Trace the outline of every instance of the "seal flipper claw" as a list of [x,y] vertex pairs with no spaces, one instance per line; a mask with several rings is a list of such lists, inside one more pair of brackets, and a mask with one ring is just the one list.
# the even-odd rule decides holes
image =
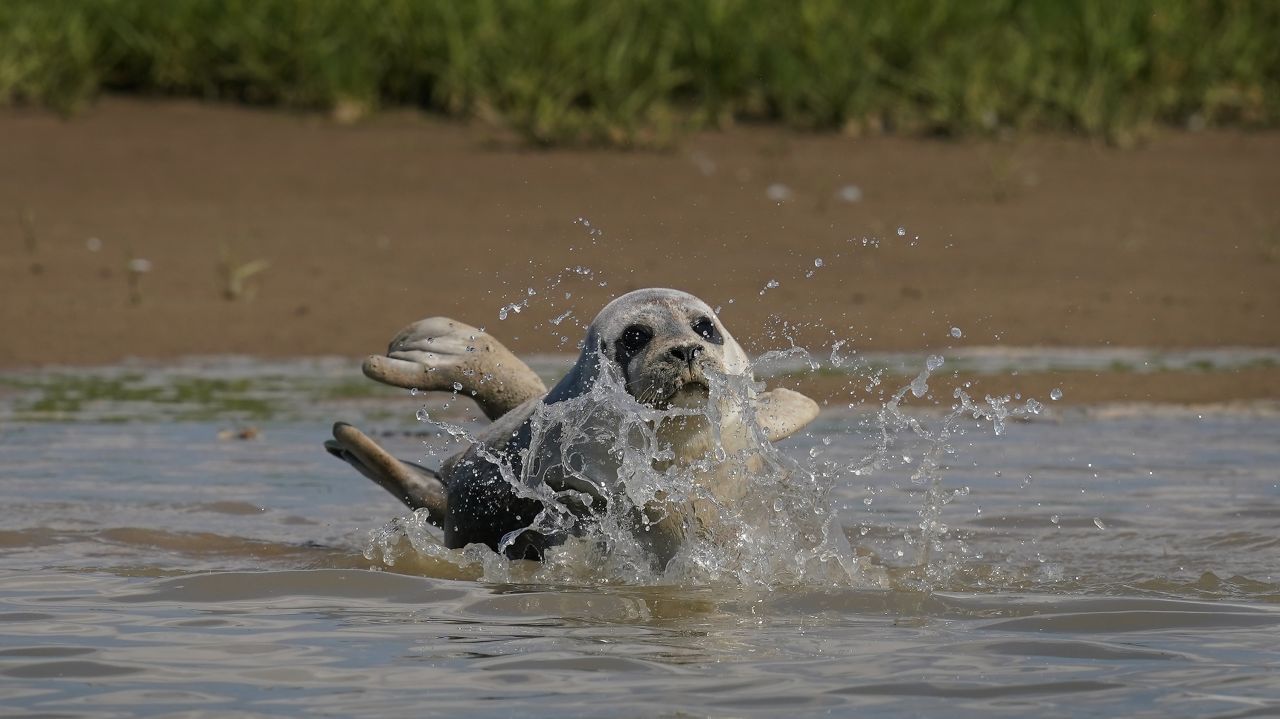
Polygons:
[[323,443],[329,453],[347,462],[363,475],[377,483],[412,509],[427,509],[429,522],[437,526],[442,526],[447,510],[447,499],[445,485],[436,473],[412,463],[395,458],[365,434],[350,424],[339,422],[333,428],[334,438]]

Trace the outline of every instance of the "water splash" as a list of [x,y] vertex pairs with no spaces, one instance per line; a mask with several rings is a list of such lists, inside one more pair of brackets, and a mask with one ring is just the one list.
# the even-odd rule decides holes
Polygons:
[[[538,500],[542,509],[525,527],[503,538],[503,546],[515,543],[525,531],[570,538],[547,553],[539,565],[509,561],[487,548],[445,549],[421,516],[399,519],[370,534],[366,557],[390,565],[427,559],[470,568],[486,581],[534,581],[554,583],[723,584],[754,586],[868,583],[844,536],[830,498],[831,482],[775,449],[755,420],[755,399],[761,387],[745,376],[711,376],[706,408],[654,408],[635,401],[617,372],[606,369],[588,393],[559,403],[539,406],[531,419],[531,444],[519,471],[497,456],[488,455],[520,497]],[[422,414],[422,419],[463,442],[474,441],[463,428]],[[560,481],[538,481],[549,468],[541,457],[560,458],[552,469],[565,473]],[[663,567],[654,562],[655,552],[665,546],[674,548]]]
[[511,303],[500,308],[498,314],[499,320],[506,320],[510,313],[513,312],[519,314],[527,305],[529,301],[525,300],[517,303]]
[[[856,553],[847,541],[840,508],[831,501],[832,489],[882,474],[880,486],[867,485],[866,508],[885,485],[914,487],[922,498],[917,522],[901,528],[906,554],[915,548],[909,581],[922,590],[939,586],[967,549],[942,520],[943,508],[968,488],[945,486],[943,477],[967,416],[1003,435],[1008,421],[1040,412],[1035,399],[1019,404],[1009,396],[974,398],[957,389],[948,408],[930,392],[930,378],[946,364],[942,355],[932,355],[907,384],[882,401],[873,429],[875,452],[856,463],[833,464],[816,445],[805,456],[793,457],[770,444],[755,421],[755,399],[764,388],[746,377],[713,377],[709,403],[702,409],[649,407],[636,402],[616,375],[606,371],[590,392],[568,401],[538,407],[531,420],[533,442],[526,458],[536,458],[541,448],[554,447],[559,456],[582,461],[566,480],[553,486],[536,481],[537,461],[510,466],[500,457],[487,454],[519,496],[536,500],[542,510],[502,541],[508,547],[528,532],[569,538],[546,552],[542,563],[513,562],[485,547],[445,549],[422,515],[403,518],[371,533],[366,557],[390,565],[427,561],[494,582],[730,584],[760,586],[814,583],[881,587],[886,575],[864,548]],[[548,278],[538,289],[525,288],[498,311],[500,320],[540,302],[557,314],[546,327],[564,344],[571,334],[558,331],[563,322],[581,323],[564,283],[575,281],[606,285],[592,268],[573,265]],[[819,373],[824,362],[796,344],[792,327],[782,320],[768,335],[791,346],[762,354],[753,364],[754,376],[768,376],[770,366],[792,363]],[[865,378],[867,392],[881,385],[885,372],[839,340],[830,345],[829,367]],[[417,418],[464,449],[476,440],[465,427],[439,419],[423,407]],[[672,441],[673,427],[698,425],[707,440],[693,453]],[[943,418],[935,423],[904,410],[908,400],[929,401],[928,409],[943,409]],[[662,566],[654,565],[654,545],[663,541],[676,547]],[[603,234],[585,218],[577,219],[593,242]],[[828,265],[822,258],[814,258],[806,278]],[[771,277],[759,292],[761,296],[781,285]],[[924,449],[900,450],[904,436]],[[863,237],[862,247],[878,247],[879,239]],[[720,484],[750,486],[726,494]],[[964,334],[954,326],[949,335],[958,339]]]
[[[1008,420],[1027,418],[1040,413],[1044,407],[1032,398],[1016,406],[1012,396],[985,396],[981,402],[974,400],[962,386],[953,390],[951,407],[934,423],[904,410],[908,397],[928,397],[928,379],[946,363],[942,356],[929,356],[918,375],[884,402],[876,416],[877,444],[872,452],[846,469],[853,476],[866,476],[901,466],[910,468],[909,483],[923,489],[917,524],[903,532],[903,542],[916,550],[914,560],[897,580],[902,587],[928,591],[945,585],[952,574],[959,569],[968,549],[962,540],[951,536],[949,528],[942,520],[943,510],[954,498],[968,494],[968,487],[948,487],[943,482],[948,457],[957,453],[957,442],[965,433],[964,418],[989,423],[995,435],[1003,434]],[[915,438],[924,447],[917,458],[898,449],[903,436]]]
[[596,240],[604,236],[603,230],[598,227],[594,227],[590,221],[585,217],[580,216],[573,221],[573,224],[579,225],[586,229],[588,237],[594,245]]
[[[531,420],[532,440],[524,465],[517,470],[503,464],[503,476],[521,496],[537,500],[542,509],[525,527],[503,538],[508,546],[526,532],[569,537],[545,554],[543,563],[513,562],[487,548],[446,549],[422,517],[401,518],[370,534],[366,557],[390,565],[449,565],[456,572],[495,582],[666,584],[760,586],[802,585],[885,586],[888,578],[880,559],[907,569],[894,574],[894,586],[927,591],[942,586],[962,565],[969,550],[943,520],[944,508],[969,488],[947,486],[944,476],[959,439],[976,423],[1002,435],[1009,421],[1038,414],[1043,407],[1033,399],[1018,403],[1010,396],[971,397],[963,387],[952,392],[950,406],[937,420],[907,409],[908,399],[931,398],[930,378],[946,364],[942,355],[930,356],[915,378],[884,401],[874,416],[875,448],[858,462],[827,462],[818,446],[796,458],[777,449],[766,439],[755,418],[756,398],[763,387],[746,376],[712,377],[706,408],[654,408],[635,401],[610,363],[589,393],[537,409]],[[866,508],[886,486],[915,487],[921,499],[915,523],[900,528],[904,547],[892,557],[879,558],[851,548],[831,490],[844,483],[864,482],[879,474],[883,483],[867,485]],[[771,364],[800,360],[816,371],[823,365],[801,346],[762,354],[753,364],[753,373],[763,374]],[[543,470],[537,459],[546,450],[566,460],[565,480],[552,484],[529,480]],[[418,417],[464,446],[475,440],[465,428],[431,417],[424,409]],[[679,443],[694,426],[704,441],[696,452]],[[831,365],[838,367],[851,361],[838,341],[831,347]],[[656,544],[676,547],[663,567],[654,562]]]

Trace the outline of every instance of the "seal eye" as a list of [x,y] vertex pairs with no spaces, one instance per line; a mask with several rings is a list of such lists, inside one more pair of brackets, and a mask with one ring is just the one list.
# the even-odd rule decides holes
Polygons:
[[715,324],[710,318],[704,316],[696,320],[691,326],[694,332],[712,344],[720,345],[724,342],[723,338]]
[[634,354],[640,350],[649,343],[653,336],[652,330],[642,325],[630,325],[623,332],[619,339],[620,346],[629,354]]
[[614,358],[624,369],[631,358],[637,355],[653,338],[653,333],[651,329],[643,325],[636,324],[626,327],[616,341]]

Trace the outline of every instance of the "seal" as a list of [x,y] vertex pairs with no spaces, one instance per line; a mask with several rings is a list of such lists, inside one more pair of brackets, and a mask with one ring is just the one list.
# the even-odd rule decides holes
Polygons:
[[[761,459],[750,448],[792,435],[819,414],[816,402],[787,388],[758,393],[748,357],[707,304],[688,293],[670,289],[642,289],[622,295],[605,306],[589,326],[577,361],[549,392],[534,372],[486,332],[448,318],[429,318],[406,327],[391,341],[386,354],[367,357],[362,370],[372,379],[397,386],[430,391],[450,391],[471,396],[493,423],[476,435],[468,448],[444,461],[437,472],[395,457],[353,426],[338,422],[325,448],[444,529],[444,544],[453,549],[479,542],[511,558],[541,559],[546,549],[578,533],[609,508],[631,503],[620,516],[661,568],[692,531],[711,531],[719,511],[744,496]],[[689,469],[695,486],[686,493],[657,487],[636,500],[627,486],[620,444],[641,446],[653,470]]]

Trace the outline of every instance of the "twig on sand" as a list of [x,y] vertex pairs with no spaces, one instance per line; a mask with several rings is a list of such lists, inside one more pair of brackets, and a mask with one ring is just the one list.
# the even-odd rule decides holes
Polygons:
[[244,300],[251,301],[256,293],[256,287],[248,283],[249,279],[270,267],[270,262],[264,259],[257,259],[244,263],[236,263],[232,258],[228,247],[224,244],[221,249],[221,256],[218,266],[223,288],[223,296],[230,301]]

